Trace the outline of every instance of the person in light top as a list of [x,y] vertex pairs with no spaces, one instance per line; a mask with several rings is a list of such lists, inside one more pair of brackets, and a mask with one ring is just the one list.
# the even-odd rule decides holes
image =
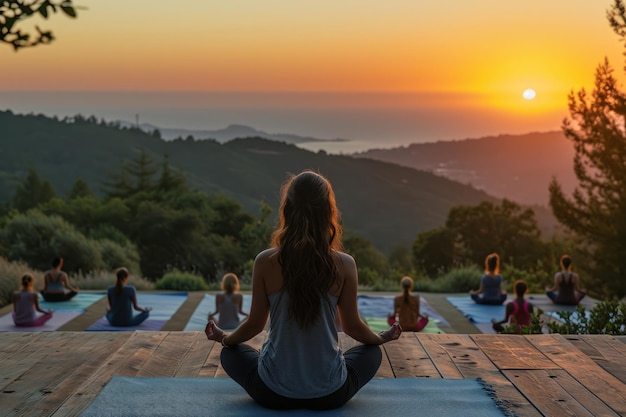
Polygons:
[[215,312],[209,314],[208,319],[215,320],[215,315],[219,313],[219,318],[216,324],[223,329],[234,329],[240,325],[240,315],[247,317],[249,315],[243,311],[243,298],[242,294],[238,292],[240,287],[238,277],[233,273],[227,273],[222,277],[221,288],[224,292],[216,295],[216,305]]
[[[31,274],[25,273],[21,279],[21,290],[14,292],[12,299],[14,310],[12,316],[15,326],[20,327],[32,327],[43,326],[53,315],[53,310],[43,310],[39,304],[38,294],[34,290],[34,279]],[[44,313],[40,316],[37,316],[37,312]]]
[[[401,337],[401,328],[398,323],[377,335],[361,320],[357,307],[358,272],[354,259],[341,250],[341,228],[333,190],[329,181],[323,176],[312,171],[305,171],[292,177],[284,184],[279,212],[280,224],[273,234],[271,247],[258,254],[253,265],[252,299],[249,317],[233,333],[226,333],[211,319],[205,328],[206,338],[222,343],[221,364],[228,375],[246,390],[253,399],[263,406],[275,409],[332,409],[342,406],[375,375],[381,363],[382,353],[379,345]],[[346,334],[361,343],[343,352],[339,345],[337,326],[338,321]],[[269,316],[269,329],[266,340],[259,351],[244,343],[264,330]]]

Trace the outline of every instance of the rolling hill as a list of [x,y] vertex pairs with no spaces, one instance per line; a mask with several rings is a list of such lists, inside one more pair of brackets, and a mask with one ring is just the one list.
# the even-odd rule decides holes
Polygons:
[[0,201],[5,201],[13,195],[17,180],[24,177],[28,168],[35,168],[41,176],[51,181],[60,195],[66,193],[77,178],[83,178],[96,191],[109,174],[119,172],[122,162],[136,158],[142,149],[159,163],[166,154],[171,164],[184,171],[191,186],[209,193],[223,192],[237,199],[252,213],[257,213],[259,200],[277,209],[279,187],[288,175],[309,168],[325,174],[333,183],[346,229],[357,232],[370,240],[381,250],[388,250],[398,243],[411,244],[418,232],[442,226],[451,207],[464,204],[471,205],[494,198],[485,192],[431,173],[372,159],[310,152],[290,144],[259,138],[241,138],[222,144],[212,140],[182,140],[166,141],[137,129],[125,129],[88,120],[61,121],[41,115],[17,115],[5,110],[0,115]]
[[360,158],[371,158],[431,172],[481,189],[494,196],[532,205],[547,205],[549,197],[548,186],[552,177],[556,177],[568,194],[573,190],[577,183],[573,169],[574,148],[559,130],[554,132],[532,133],[521,135],[506,135],[454,141],[414,144],[404,147],[389,149],[374,149],[353,155]]

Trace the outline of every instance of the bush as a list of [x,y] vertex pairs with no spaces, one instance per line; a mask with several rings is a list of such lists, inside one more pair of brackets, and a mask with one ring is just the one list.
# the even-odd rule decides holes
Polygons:
[[156,282],[155,287],[158,290],[196,291],[204,291],[208,290],[208,285],[201,276],[179,271],[174,271],[164,275],[163,277]]
[[415,291],[428,292],[440,292],[444,293],[465,292],[469,292],[469,290],[478,288],[483,273],[478,267],[471,265],[456,268],[433,280],[427,279],[416,280],[414,287]]
[[19,214],[8,220],[0,235],[0,239],[7,260],[25,262],[34,269],[45,270],[49,269],[52,259],[57,256],[62,256],[64,260],[64,268],[69,273],[87,272],[99,269],[103,267],[100,253],[94,241],[86,237],[73,226],[58,216],[47,216],[37,210],[32,210],[25,214]]
[[603,301],[599,303],[587,314],[585,307],[581,305],[577,306],[576,312],[563,311],[557,313],[562,322],[554,321],[547,324],[548,328],[551,333],[567,334],[595,334],[626,335],[626,303],[617,301]]
[[114,241],[107,239],[103,239],[95,241],[97,247],[100,252],[105,269],[112,270],[124,266],[133,271],[139,271],[139,255],[136,247],[128,242],[127,245],[121,245]]

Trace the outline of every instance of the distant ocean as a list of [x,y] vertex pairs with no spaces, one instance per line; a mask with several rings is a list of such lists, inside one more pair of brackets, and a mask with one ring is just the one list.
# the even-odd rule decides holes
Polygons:
[[146,123],[160,127],[196,130],[218,130],[233,124],[245,125],[270,133],[284,133],[326,139],[348,139],[335,142],[309,142],[298,146],[315,151],[323,149],[330,153],[351,153],[376,148],[389,148],[417,143],[474,138],[503,134],[520,134],[538,131],[558,130],[566,112],[530,116],[513,114],[478,106],[476,98],[469,95],[415,93],[248,93],[226,92],[30,92],[0,91],[0,110],[11,110],[15,113],[41,113],[50,116],[94,115],[99,119]]

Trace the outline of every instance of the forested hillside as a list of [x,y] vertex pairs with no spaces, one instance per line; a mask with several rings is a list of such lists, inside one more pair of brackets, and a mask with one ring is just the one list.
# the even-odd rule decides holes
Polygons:
[[561,131],[554,132],[532,133],[521,135],[506,135],[454,141],[415,144],[405,147],[389,149],[374,149],[354,155],[358,157],[370,158],[428,171],[477,187],[496,197],[510,199],[523,204],[533,204],[548,205],[548,187],[552,178],[556,177],[567,192],[571,192],[577,183],[573,168],[574,147]]
[[138,158],[142,150],[159,164],[166,155],[171,166],[183,170],[191,187],[210,193],[222,192],[237,199],[253,214],[257,214],[260,200],[277,209],[279,188],[289,172],[295,173],[307,168],[314,169],[329,177],[335,188],[345,227],[369,239],[381,250],[387,250],[398,243],[411,244],[419,232],[443,225],[450,208],[459,205],[470,205],[494,198],[471,187],[428,173],[379,161],[309,152],[287,144],[256,138],[241,139],[222,144],[209,140],[198,141],[186,140],[163,141],[157,132],[147,134],[137,129],[124,129],[89,118],[78,117],[63,121],[40,115],[16,115],[6,111],[0,113],[0,200],[6,203],[13,195],[17,182],[25,177],[29,168],[35,168],[40,176],[51,181],[58,195],[65,195],[77,178],[83,178],[95,191],[102,190],[102,184],[121,172],[123,163]]

